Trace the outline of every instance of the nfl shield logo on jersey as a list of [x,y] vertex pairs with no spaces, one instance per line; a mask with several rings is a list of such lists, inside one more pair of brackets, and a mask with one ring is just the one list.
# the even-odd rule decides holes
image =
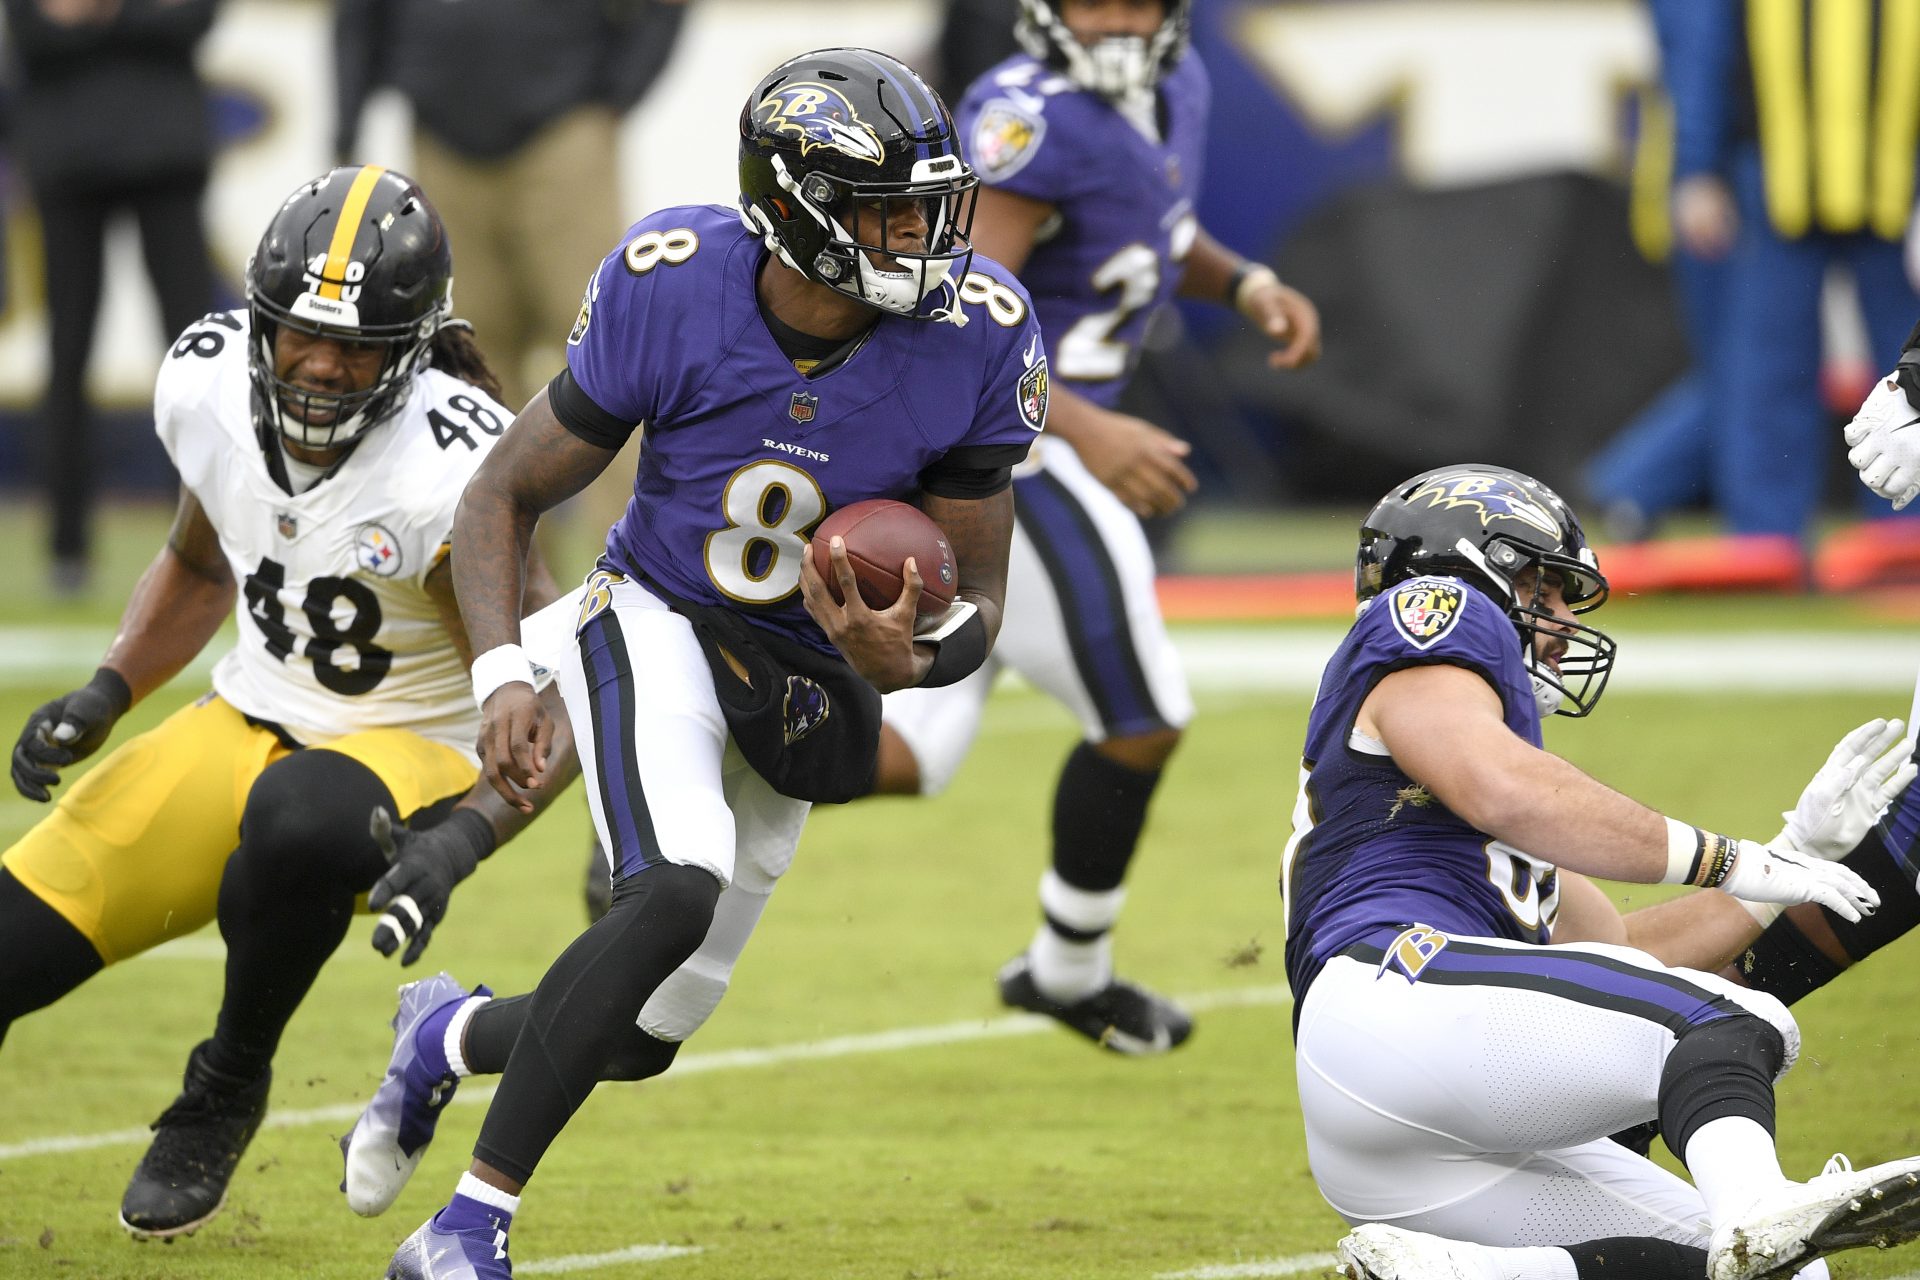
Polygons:
[[1392,594],[1393,621],[1397,629],[1418,649],[1429,648],[1451,630],[1458,620],[1466,600],[1464,591],[1458,584],[1443,580],[1423,578],[1412,580],[1397,587]]
[[292,541],[298,534],[298,519],[292,512],[281,511],[276,514],[275,524],[278,536],[283,540]]
[[400,571],[402,559],[399,541],[391,531],[378,524],[369,524],[361,527],[356,534],[356,559],[361,568],[384,577],[393,577]]
[[807,424],[814,420],[819,402],[818,395],[805,392],[795,392],[790,399],[789,415],[796,423]]

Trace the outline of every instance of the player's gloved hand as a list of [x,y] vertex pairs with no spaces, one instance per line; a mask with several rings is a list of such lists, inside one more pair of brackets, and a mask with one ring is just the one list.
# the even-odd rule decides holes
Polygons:
[[1814,901],[1853,923],[1878,909],[1880,899],[1874,888],[1842,863],[1826,861],[1804,852],[1777,845],[1765,845],[1749,840],[1739,840],[1733,864],[1717,887],[1744,901],[1791,905]]
[[49,788],[58,782],[60,769],[92,754],[108,737],[114,724],[129,708],[133,699],[126,680],[115,671],[102,667],[87,685],[45,704],[30,714],[11,755],[11,777],[18,792],[27,799],[44,803],[50,800]]
[[444,822],[417,832],[398,826],[384,807],[375,807],[370,818],[370,834],[391,865],[369,893],[368,908],[381,913],[373,931],[372,946],[384,956],[392,956],[403,941],[407,946],[400,963],[408,967],[420,959],[436,926],[445,916],[453,887],[472,873],[478,862],[493,852],[497,842],[491,823],[474,808],[456,808]]
[[1846,856],[1862,841],[1881,812],[1910,785],[1920,769],[1912,760],[1913,743],[1904,738],[1905,726],[1900,720],[1874,719],[1844,736],[1803,791],[1794,809],[1783,814],[1786,825],[1772,843],[1833,861]]
[[1848,461],[1860,474],[1861,481],[1876,494],[1892,500],[1896,510],[1902,509],[1920,494],[1920,407],[1915,406],[1920,397],[1903,386],[1899,374],[1911,371],[1906,368],[1878,380],[1843,434],[1849,448]]

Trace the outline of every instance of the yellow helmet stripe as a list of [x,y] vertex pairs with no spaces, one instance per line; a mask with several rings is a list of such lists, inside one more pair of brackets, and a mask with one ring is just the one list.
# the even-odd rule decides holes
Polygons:
[[320,297],[337,300],[341,298],[346,269],[352,248],[376,183],[387,170],[382,166],[366,165],[357,174],[346,195],[330,242],[318,292]]

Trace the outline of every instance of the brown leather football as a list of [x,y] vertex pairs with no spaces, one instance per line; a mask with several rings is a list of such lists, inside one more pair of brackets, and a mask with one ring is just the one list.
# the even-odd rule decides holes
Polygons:
[[830,541],[836,535],[842,538],[864,602],[877,611],[894,605],[903,587],[904,561],[913,557],[924,586],[916,611],[921,615],[936,615],[947,611],[957,589],[958,569],[951,548],[939,526],[918,509],[906,503],[887,499],[872,499],[850,504],[829,514],[813,532],[811,544],[815,564],[837,603],[843,598],[831,564]]

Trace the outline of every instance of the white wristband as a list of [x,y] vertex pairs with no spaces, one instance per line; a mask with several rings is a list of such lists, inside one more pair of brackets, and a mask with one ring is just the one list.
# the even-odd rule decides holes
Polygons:
[[535,683],[532,664],[519,644],[503,644],[476,657],[471,668],[471,678],[476,705],[483,709],[489,697],[501,687],[509,683],[522,682],[533,688]]
[[1703,830],[1669,817],[1665,819],[1667,826],[1668,866],[1660,883],[1692,885],[1696,887],[1716,887],[1728,876],[1737,857],[1740,842],[1732,838]]
[[1271,268],[1263,264],[1258,264],[1245,274],[1239,281],[1234,290],[1233,304],[1236,311],[1244,311],[1247,298],[1252,291],[1274,284],[1280,283],[1277,273]]

